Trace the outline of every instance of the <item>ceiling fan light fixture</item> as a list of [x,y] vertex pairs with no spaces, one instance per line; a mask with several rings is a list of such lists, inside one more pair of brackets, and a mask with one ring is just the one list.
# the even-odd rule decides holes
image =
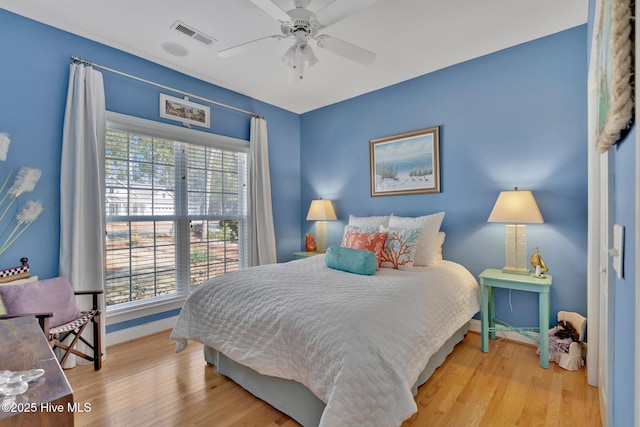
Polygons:
[[225,57],[234,55],[243,52],[247,46],[265,39],[274,39],[278,41],[288,39],[293,40],[293,44],[280,59],[289,66],[299,79],[303,79],[305,68],[315,65],[318,61],[309,43],[311,39],[316,43],[317,47],[364,65],[370,65],[375,59],[375,53],[340,39],[324,34],[318,34],[321,30],[345,18],[355,12],[376,2],[376,0],[355,0],[329,1],[327,5],[316,12],[306,9],[313,0],[287,0],[294,7],[286,10],[285,0],[249,0],[254,4],[277,20],[280,24],[281,35],[273,35],[251,41],[219,51],[219,55]]
[[[310,46],[305,42],[295,43],[282,58],[284,62],[288,65],[292,66],[296,76],[299,80],[303,80],[305,69],[312,66],[318,62],[318,60]],[[293,57],[293,63],[290,65],[289,60]]]
[[294,66],[295,68],[295,56],[296,58],[295,52],[295,50],[296,52],[295,45],[290,47],[287,51],[281,58],[284,63],[288,66],[293,68]]
[[298,79],[303,79],[305,69],[314,65],[318,62],[318,60],[311,47],[305,42],[298,42],[290,47],[281,58],[281,59],[285,64],[293,69]]
[[298,54],[306,66],[310,67],[314,65],[319,61],[313,52],[312,47],[305,43],[298,45]]

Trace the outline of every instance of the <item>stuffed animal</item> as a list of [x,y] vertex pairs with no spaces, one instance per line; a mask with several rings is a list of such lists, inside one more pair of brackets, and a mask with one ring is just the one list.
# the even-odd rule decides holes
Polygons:
[[556,363],[561,367],[568,370],[577,370],[584,365],[584,351],[585,347],[582,342],[586,326],[586,317],[574,312],[560,311],[558,314],[558,326],[549,330],[549,360]]
[[564,320],[560,320],[556,329],[555,336],[562,339],[570,338],[574,342],[580,342],[580,337],[577,331],[569,321]]

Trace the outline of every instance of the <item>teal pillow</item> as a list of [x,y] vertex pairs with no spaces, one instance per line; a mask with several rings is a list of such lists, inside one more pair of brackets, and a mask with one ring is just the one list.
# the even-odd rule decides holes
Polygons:
[[324,258],[326,265],[330,268],[353,273],[363,275],[373,275],[377,271],[378,265],[378,261],[376,255],[372,252],[368,250],[362,250],[336,246],[331,246],[327,248]]

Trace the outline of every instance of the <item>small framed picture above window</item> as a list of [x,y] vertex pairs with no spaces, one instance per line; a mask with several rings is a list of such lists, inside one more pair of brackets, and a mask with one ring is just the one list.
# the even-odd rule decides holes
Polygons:
[[210,128],[210,107],[192,102],[184,99],[178,98],[164,94],[160,94],[160,117],[181,122],[186,125],[195,125]]

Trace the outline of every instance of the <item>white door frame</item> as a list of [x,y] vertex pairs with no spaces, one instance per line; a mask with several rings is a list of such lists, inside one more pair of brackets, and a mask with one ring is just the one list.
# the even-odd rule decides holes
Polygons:
[[588,157],[589,162],[588,169],[588,248],[587,277],[588,295],[587,304],[588,330],[587,375],[588,383],[593,386],[598,386],[599,347],[600,293],[600,228],[600,163],[592,143],[593,138],[589,138]]
[[588,259],[587,283],[588,287],[588,329],[587,378],[590,385],[598,387],[601,415],[603,425],[613,425],[613,377],[614,321],[613,317],[614,291],[614,283],[611,271],[611,259],[608,253],[610,245],[613,217],[613,205],[609,201],[613,195],[613,152],[600,154],[595,151],[595,143],[589,143],[589,168]]
[[[614,179],[613,152],[598,154],[595,150],[595,131],[598,121],[596,104],[597,85],[595,69],[596,56],[591,53],[588,74],[588,238],[587,268],[588,326],[587,380],[590,385],[598,387],[602,421],[605,426],[612,425],[613,409],[613,359],[614,338],[613,329],[614,324],[613,313],[614,295],[613,276],[609,274],[611,262],[608,253],[611,228],[614,212],[612,203]],[[599,17],[601,2],[596,2],[596,10],[594,16]],[[592,47],[595,46],[595,30],[592,35]]]

